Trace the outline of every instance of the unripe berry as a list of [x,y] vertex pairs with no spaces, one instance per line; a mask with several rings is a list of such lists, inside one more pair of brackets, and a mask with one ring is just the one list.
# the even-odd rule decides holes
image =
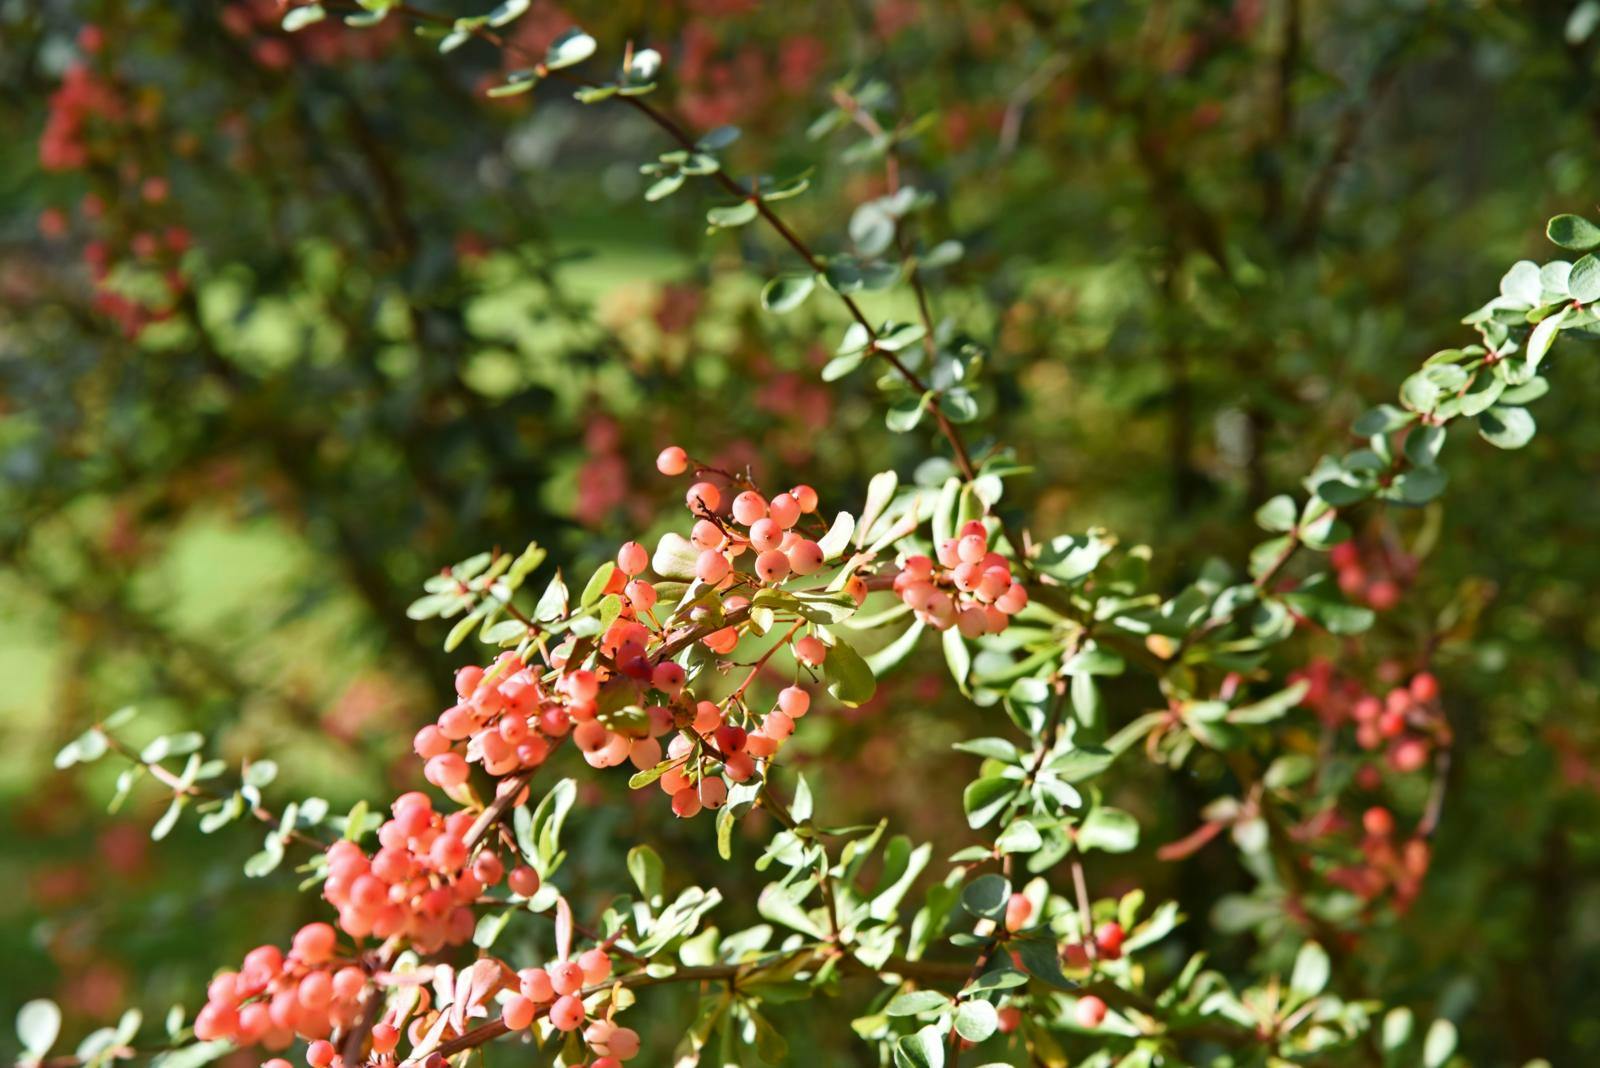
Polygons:
[[688,462],[686,451],[678,446],[673,445],[662,449],[657,458],[656,463],[657,470],[662,474],[671,477],[683,474],[687,470]]
[[1074,1012],[1076,1022],[1082,1027],[1088,1029],[1097,1029],[1106,1015],[1107,1007],[1104,1001],[1095,995],[1089,995],[1079,999],[1076,1004]]
[[557,1000],[550,1010],[549,1017],[552,1026],[561,1032],[570,1032],[577,1029],[584,1022],[585,1010],[582,1001],[574,995],[566,995]]

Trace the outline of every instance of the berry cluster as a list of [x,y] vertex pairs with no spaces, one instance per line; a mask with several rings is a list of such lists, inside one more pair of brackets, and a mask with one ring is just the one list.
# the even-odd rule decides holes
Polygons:
[[[1290,678],[1310,683],[1302,702],[1331,727],[1354,724],[1357,744],[1368,752],[1384,749],[1388,766],[1397,773],[1414,773],[1427,764],[1435,744],[1449,732],[1439,705],[1439,686],[1435,675],[1425,671],[1413,675],[1406,684],[1392,686],[1382,697],[1370,692],[1356,679],[1339,676],[1330,661],[1318,658]],[[1359,783],[1369,789],[1377,784],[1376,769],[1364,769]]]
[[971,639],[1003,631],[1011,618],[1028,604],[1026,589],[1013,579],[1007,558],[990,550],[988,532],[982,521],[974,520],[964,524],[956,537],[943,540],[936,548],[937,560],[925,555],[911,555],[901,561],[901,571],[894,581],[894,590],[922,622],[942,631],[956,626],[964,637]]
[[419,729],[413,741],[415,752],[425,760],[425,779],[448,792],[466,782],[472,762],[480,762],[489,774],[500,777],[539,766],[571,728],[573,720],[594,717],[593,700],[598,688],[591,673],[576,672],[564,679],[564,692],[547,693],[538,674],[512,652],[503,653],[489,671],[472,664],[459,670],[454,681],[459,702],[442,712],[435,723]]
[[1416,561],[1401,552],[1379,545],[1364,552],[1354,539],[1339,544],[1330,551],[1330,561],[1335,570],[1337,582],[1342,592],[1353,601],[1363,601],[1376,611],[1388,611],[1399,603],[1405,586],[1415,571]]
[[[336,930],[326,923],[311,923],[298,930],[286,955],[277,946],[263,945],[247,953],[239,970],[221,972],[209,983],[207,1003],[197,1015],[194,1025],[195,1035],[202,1040],[229,1040],[241,1045],[261,1045],[270,1050],[286,1049],[297,1036],[312,1042],[313,1053],[325,1046],[331,1055],[332,1049],[324,1040],[337,1029],[349,1027],[355,1020],[370,978],[360,966],[337,958]],[[379,1050],[385,1038],[392,1051],[398,1034],[380,1036],[375,1029],[374,1048]]]
[[809,712],[810,695],[797,685],[782,689],[774,706],[752,730],[730,722],[722,706],[709,701],[696,702],[688,729],[674,738],[667,748],[668,766],[656,781],[670,797],[673,812],[681,818],[691,818],[703,809],[717,810],[727,799],[727,782],[742,783],[754,776],[756,759],[771,759],[793,732],[796,720]]
[[[583,990],[605,982],[612,974],[612,960],[602,948],[595,947],[572,959],[564,959],[540,968],[524,969],[516,974],[517,992],[502,1003],[501,1020],[513,1032],[528,1030],[542,1014],[557,1032],[572,1032],[584,1026],[587,1013],[582,997]],[[583,1033],[584,1040],[594,1052],[615,1064],[635,1057],[640,1049],[639,1035],[631,1029],[618,1026],[607,1017],[591,1021]]]
[[1372,901],[1387,892],[1392,893],[1395,909],[1404,912],[1418,895],[1431,861],[1431,848],[1425,839],[1416,835],[1396,841],[1396,819],[1386,807],[1372,806],[1362,814],[1361,863],[1341,865],[1327,872],[1328,881],[1347,890],[1366,901]]
[[[380,849],[369,858],[355,841],[340,840],[326,852],[328,873],[323,885],[323,896],[338,909],[339,926],[353,938],[403,936],[424,953],[469,940],[476,921],[470,906],[487,888],[498,884],[507,873],[497,854],[486,850],[470,858],[466,837],[475,817],[470,810],[458,810],[445,817],[435,812],[426,794],[408,792],[393,802],[392,817],[379,828]],[[537,875],[520,869],[513,873],[512,890],[537,890]]]
[[[795,529],[802,517],[817,512],[818,496],[812,487],[803,484],[768,500],[752,487],[733,496],[723,517],[723,492],[713,481],[695,481],[686,494],[686,505],[697,518],[689,542],[699,551],[694,573],[699,580],[714,586],[731,586],[745,576],[736,570],[735,562],[748,551],[754,555],[749,569],[759,585],[778,585],[791,576],[811,575],[822,568],[825,556],[819,544]],[[681,475],[689,469],[689,458],[682,448],[670,445],[658,455],[657,470],[669,476]]]
[[[69,65],[50,101],[50,112],[39,142],[40,166],[47,171],[83,171],[106,192],[86,192],[77,206],[80,219],[100,234],[83,245],[82,256],[95,284],[94,309],[115,323],[126,337],[137,337],[148,325],[171,317],[172,304],[147,294],[135,297],[110,283],[112,268],[127,260],[161,270],[167,295],[175,297],[187,288],[177,262],[192,244],[190,232],[170,218],[171,183],[166,176],[141,172],[136,155],[125,150],[128,138],[146,139],[157,117],[151,99],[123,91],[113,77],[95,72],[86,61]],[[52,240],[64,239],[72,225],[68,214],[58,207],[42,211],[37,224],[42,237]],[[78,47],[86,60],[104,48],[104,32],[92,24],[79,32]],[[128,211],[109,218],[108,201]]]

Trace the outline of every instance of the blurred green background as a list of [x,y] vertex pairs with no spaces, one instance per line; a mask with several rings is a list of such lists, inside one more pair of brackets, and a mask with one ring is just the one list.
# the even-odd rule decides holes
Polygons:
[[[0,1018],[38,994],[62,1001],[74,1036],[132,1005],[194,1004],[214,967],[320,913],[288,869],[252,881],[239,868],[260,840],[248,827],[147,840],[165,799],[145,788],[108,816],[115,767],[56,773],[55,749],[116,707],[138,705],[130,740],[197,728],[227,760],[271,755],[283,769],[274,796],[378,801],[418,781],[407,739],[448,700],[450,671],[471,657],[403,614],[426,575],[481,548],[539,542],[581,575],[627,537],[658,532],[676,493],[650,462],[670,442],[848,507],[878,469],[910,477],[930,446],[921,434],[888,435],[867,384],[817,379],[843,320],[821,299],[781,319],[760,311],[759,282],[793,261],[753,230],[705,236],[706,188],[650,205],[638,167],[668,146],[626,108],[585,108],[553,91],[486,101],[500,58],[475,44],[447,58],[400,30],[279,32],[273,2],[0,0],[0,880]],[[1102,525],[1157,548],[1155,567],[1175,583],[1215,555],[1238,561],[1254,538],[1248,511],[1295,480],[1427,353],[1467,339],[1457,319],[1487,299],[1510,261],[1549,255],[1539,224],[1556,211],[1592,212],[1600,182],[1600,4],[1558,1],[878,0],[537,3],[514,32],[533,48],[576,21],[613,53],[631,39],[666,54],[663,100],[696,132],[736,122],[740,172],[817,171],[785,216],[821,250],[847,249],[850,208],[883,190],[879,160],[853,161],[850,134],[805,135],[844,78],[918,133],[904,147],[907,181],[939,194],[927,237],[962,241],[966,255],[940,274],[935,306],[991,349],[983,433],[1037,467],[1006,502],[1044,535]],[[1427,557],[1402,606],[1342,658],[1358,675],[1440,636],[1434,659],[1458,742],[1433,874],[1416,908],[1376,922],[1353,948],[1377,991],[1458,1023],[1473,1064],[1600,1061],[1600,631],[1592,606],[1600,573],[1600,368],[1580,353],[1559,367],[1561,388],[1535,408],[1544,432],[1528,450],[1452,449],[1443,506],[1377,521],[1362,537]],[[956,799],[923,788],[968,766],[950,747],[974,715],[912,667],[865,709],[808,719],[795,750],[841,822],[874,811],[950,853],[969,838]],[[571,879],[599,899],[620,882],[626,842],[652,841],[683,874],[724,887],[725,928],[751,916],[749,866],[716,862],[704,825],[672,825],[591,775],[575,821]],[[1190,919],[1174,939],[1228,969],[1249,965],[1256,943],[1206,918],[1249,879],[1225,848],[1167,865],[1147,849],[1095,862],[1094,885],[1178,898]],[[1145,819],[1147,848],[1192,831],[1220,772],[1201,764],[1179,776],[1152,769],[1117,780],[1117,801]],[[864,1055],[826,1007],[784,1018],[791,1044],[848,1064]],[[179,226],[192,247],[150,256],[139,240]],[[60,89],[82,64],[105,97],[85,96]],[[684,1004],[635,1026],[674,1036]],[[108,289],[156,310],[133,327]],[[65,162],[40,144],[68,134],[84,157]],[[1112,716],[1144,712],[1152,695],[1129,689]],[[1413,821],[1425,800],[1401,791],[1393,804]]]

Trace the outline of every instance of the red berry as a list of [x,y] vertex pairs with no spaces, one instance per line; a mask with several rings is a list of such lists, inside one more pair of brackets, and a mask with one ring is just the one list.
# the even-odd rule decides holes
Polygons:
[[1098,1028],[1107,1013],[1107,1006],[1101,998],[1093,995],[1089,995],[1078,999],[1075,1008],[1075,1018],[1079,1026],[1088,1029]]
[[1120,924],[1114,921],[1107,921],[1096,928],[1094,934],[1096,946],[1101,956],[1110,959],[1116,959],[1120,956],[1125,936],[1124,930]]

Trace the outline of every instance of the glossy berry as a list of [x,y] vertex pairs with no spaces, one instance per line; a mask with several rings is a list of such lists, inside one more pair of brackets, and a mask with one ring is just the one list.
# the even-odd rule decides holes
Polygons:
[[656,469],[662,474],[670,477],[683,474],[687,470],[688,460],[685,450],[676,445],[663,448],[656,458]]

